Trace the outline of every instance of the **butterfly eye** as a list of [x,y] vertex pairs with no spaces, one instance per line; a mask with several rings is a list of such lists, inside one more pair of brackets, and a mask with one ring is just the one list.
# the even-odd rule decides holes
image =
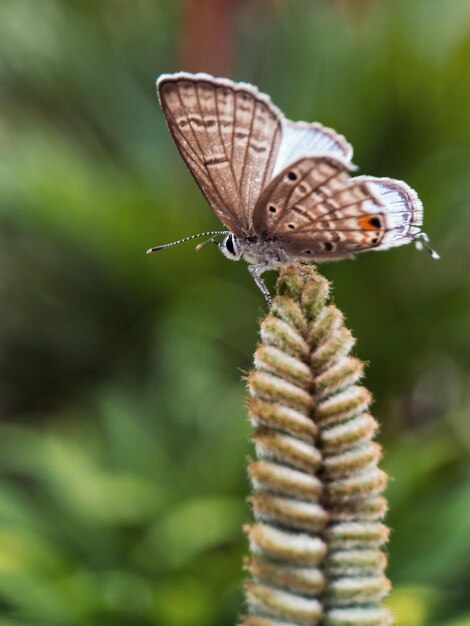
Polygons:
[[219,244],[219,248],[226,258],[228,258],[231,260],[239,260],[241,256],[241,253],[236,237],[231,234],[229,234],[222,243]]
[[228,251],[233,255],[235,254],[235,251],[234,244],[232,236],[229,235],[226,240],[225,243],[225,245]]

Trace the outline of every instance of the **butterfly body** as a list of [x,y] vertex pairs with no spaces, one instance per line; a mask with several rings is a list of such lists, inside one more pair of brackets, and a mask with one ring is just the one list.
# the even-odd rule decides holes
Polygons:
[[421,203],[415,191],[402,181],[368,176],[350,177],[352,148],[342,136],[318,123],[294,122],[288,120],[266,95],[259,92],[254,86],[204,74],[181,73],[160,76],[157,82],[158,94],[171,134],[182,157],[214,212],[228,230],[216,233],[227,235],[222,243],[215,242],[227,258],[234,260],[245,259],[255,280],[269,302],[269,294],[261,279],[261,272],[293,263],[348,258],[359,252],[395,247],[414,240],[426,243],[428,238],[421,231],[423,212]]
[[271,240],[267,239],[259,239],[254,236],[246,238],[239,237],[235,239],[236,245],[240,250],[240,255],[248,264],[262,266],[267,269],[276,269],[292,262],[292,258],[287,255],[279,244],[275,239]]

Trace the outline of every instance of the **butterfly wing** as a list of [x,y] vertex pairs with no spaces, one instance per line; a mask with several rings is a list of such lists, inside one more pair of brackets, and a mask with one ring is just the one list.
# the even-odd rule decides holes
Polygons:
[[262,237],[277,240],[287,254],[296,258],[344,258],[354,253],[371,249],[383,249],[408,243],[419,233],[422,220],[422,206],[415,192],[401,181],[363,176],[353,178],[349,176],[350,165],[345,161],[326,156],[317,156],[297,160],[275,177],[260,197],[254,212],[254,222],[256,233]]
[[195,74],[179,73],[171,75],[162,75],[157,82],[157,86],[161,104],[171,133],[178,149],[210,205],[223,224],[238,236],[248,231],[251,223],[251,214],[258,196],[271,178],[281,139],[281,113],[271,102],[268,96],[262,94],[253,86],[224,79],[216,79],[206,74]]
[[159,77],[157,84],[159,97],[169,128],[178,149],[210,205],[224,225],[237,235],[252,231],[253,210],[260,193],[272,179],[290,163],[301,157],[318,154],[326,154],[349,161],[352,156],[352,148],[342,136],[318,123],[291,122],[272,103],[268,96],[259,92],[256,87],[245,83],[236,83],[226,79],[217,79],[207,74],[178,73]]
[[288,165],[303,157],[319,155],[328,155],[348,162],[352,160],[353,149],[343,136],[332,129],[317,123],[295,122],[282,118],[282,138],[273,173],[273,177],[280,173]]
[[414,240],[421,232],[421,227],[423,223],[423,206],[415,190],[404,182],[396,179],[367,176],[360,176],[352,179],[354,183],[366,185],[372,197],[371,204],[365,206],[366,210],[373,209],[373,201],[379,212],[383,212],[384,216],[383,236],[374,249],[385,249],[406,244]]

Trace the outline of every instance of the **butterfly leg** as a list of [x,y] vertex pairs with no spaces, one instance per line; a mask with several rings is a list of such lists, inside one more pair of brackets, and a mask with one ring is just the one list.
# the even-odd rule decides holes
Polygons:
[[271,307],[272,303],[272,299],[268,289],[265,284],[260,275],[268,268],[263,264],[258,265],[248,265],[248,269],[250,273],[255,281],[258,287],[263,294],[269,307]]
[[294,266],[298,272],[301,277],[306,280],[308,279],[308,276],[303,270],[301,262],[292,260],[292,262]]

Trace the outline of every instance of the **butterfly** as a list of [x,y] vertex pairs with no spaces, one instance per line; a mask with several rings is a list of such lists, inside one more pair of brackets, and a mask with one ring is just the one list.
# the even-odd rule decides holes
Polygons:
[[[270,305],[271,297],[261,276],[263,272],[287,265],[350,258],[356,253],[372,250],[383,250],[415,241],[418,247],[426,247],[436,259],[438,254],[429,247],[427,235],[422,232],[423,208],[416,192],[403,181],[369,176],[351,177],[353,148],[342,135],[318,123],[295,122],[288,120],[269,98],[254,86],[200,73],[180,73],[161,75],[157,81],[157,91],[168,126],[177,148],[209,204],[227,230],[202,233],[149,249],[151,253],[201,236],[211,236],[199,248],[210,242],[215,243],[227,259],[247,261],[249,271]],[[222,242],[213,238],[223,234]]]

